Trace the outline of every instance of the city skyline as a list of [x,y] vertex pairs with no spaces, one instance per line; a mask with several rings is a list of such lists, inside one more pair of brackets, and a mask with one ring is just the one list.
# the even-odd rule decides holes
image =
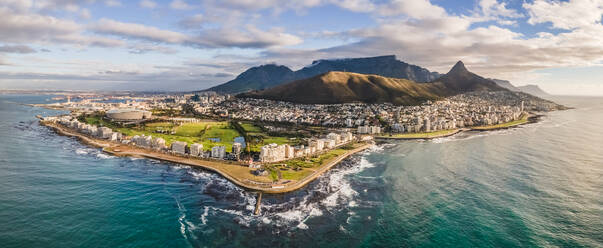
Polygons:
[[393,54],[403,61],[445,74],[457,60],[461,60],[482,76],[510,80],[514,85],[536,84],[549,93],[575,95],[603,95],[603,48],[602,3],[598,1],[512,1],[478,0],[462,1],[422,0],[412,1],[326,0],[281,2],[268,0],[260,1],[233,0],[223,1],[114,1],[57,1],[0,1],[0,12],[4,20],[0,25],[0,89],[150,90],[198,90],[224,83],[250,67],[267,63],[281,64],[297,69],[309,65],[314,59],[376,56]]

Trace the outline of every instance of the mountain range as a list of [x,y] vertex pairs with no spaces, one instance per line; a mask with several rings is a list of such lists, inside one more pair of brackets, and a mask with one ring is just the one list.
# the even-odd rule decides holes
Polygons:
[[240,74],[234,79],[223,84],[210,88],[204,91],[214,91],[220,93],[225,93],[234,94],[244,92],[251,90],[260,90],[270,88],[285,83],[297,80],[309,78],[332,71],[351,72],[365,74],[371,74],[394,78],[405,79],[417,82],[429,82],[441,77],[439,73],[430,71],[424,68],[397,60],[394,55],[362,58],[351,58],[313,61],[311,65],[305,67],[297,71],[293,71],[289,68],[281,65],[269,64],[253,67]]
[[500,86],[508,89],[515,92],[522,92],[530,94],[535,96],[542,97],[546,97],[551,95],[544,91],[539,87],[540,86],[534,85],[515,86],[510,83],[510,82],[506,80],[494,79],[489,79],[496,83]]
[[316,76],[291,82],[260,91],[252,91],[236,95],[242,98],[258,98],[308,104],[327,104],[361,102],[368,103],[382,103],[387,102],[400,105],[416,105],[428,100],[435,100],[465,92],[476,91],[509,91],[494,82],[470,72],[466,69],[463,63],[459,60],[448,73],[430,82],[420,83],[405,79],[385,77],[372,74],[362,74],[350,72],[332,71]]

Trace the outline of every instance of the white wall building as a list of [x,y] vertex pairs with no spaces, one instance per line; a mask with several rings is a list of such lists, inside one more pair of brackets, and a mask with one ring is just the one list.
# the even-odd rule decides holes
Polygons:
[[187,144],[186,142],[178,141],[171,143],[171,148],[172,152],[179,154],[186,154],[186,150]]
[[195,143],[190,145],[190,155],[193,156],[201,156],[203,153],[203,146],[204,145]]
[[213,158],[222,159],[225,157],[225,146],[213,146],[211,150],[211,155]]

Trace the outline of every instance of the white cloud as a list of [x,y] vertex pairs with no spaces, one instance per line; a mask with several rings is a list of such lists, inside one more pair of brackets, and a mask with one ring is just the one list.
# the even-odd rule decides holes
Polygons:
[[599,0],[571,0],[567,2],[540,0],[536,0],[532,3],[524,3],[523,7],[528,11],[529,15],[528,23],[532,24],[545,23],[550,22],[554,28],[571,29],[597,24],[601,24],[601,20],[603,13],[603,2]]
[[182,0],[174,0],[169,4],[170,8],[180,10],[184,10],[192,8],[192,6],[191,6],[184,1]]
[[381,5],[379,9],[379,14],[388,16],[395,15],[405,15],[409,17],[417,19],[430,18],[439,18],[447,15],[446,10],[441,7],[436,5],[432,5],[428,0],[416,0],[412,1],[404,0],[393,0],[386,4]]
[[266,31],[259,29],[251,25],[247,25],[245,30],[227,29],[206,30],[202,35],[194,40],[193,43],[197,45],[212,47],[227,47],[250,48],[262,48],[278,46],[286,46],[300,44],[302,41],[299,37],[285,33],[284,30],[277,28],[273,28]]
[[265,31],[257,28],[251,25],[247,25],[244,30],[229,28],[223,28],[204,30],[199,36],[191,36],[176,32],[143,25],[134,23],[126,23],[108,19],[102,19],[90,27],[97,33],[114,35],[130,39],[137,39],[174,44],[188,45],[201,48],[216,48],[227,47],[250,48],[262,48],[276,46],[283,46],[299,44],[301,40],[299,37],[286,33],[281,29],[275,28]]
[[104,2],[106,6],[113,7],[123,6],[122,5],[122,3],[120,1],[116,0],[105,0]]
[[129,47],[129,53],[136,54],[143,54],[152,52],[156,52],[164,54],[174,54],[178,52],[177,50],[168,47],[149,44],[139,43]]
[[195,14],[197,15],[190,16],[185,18],[178,22],[179,26],[189,29],[200,28],[202,23],[206,21],[205,19],[207,19],[201,14]]
[[56,36],[67,35],[81,31],[81,26],[72,21],[64,20],[50,16],[46,16],[35,14],[15,13],[8,9],[0,7],[0,16],[2,16],[2,21],[0,21],[0,41],[9,42],[28,42],[34,40],[49,40]]
[[84,19],[89,19],[91,18],[91,14],[89,10],[85,8],[83,8],[80,12],[80,16]]
[[187,36],[186,35],[176,32],[143,25],[134,23],[128,23],[120,22],[113,20],[104,18],[99,20],[96,24],[91,27],[95,32],[99,33],[115,35],[127,38],[135,38],[158,42],[173,43],[181,43],[187,40]]
[[139,6],[145,8],[149,8],[151,9],[156,7],[157,5],[158,4],[153,1],[149,0],[142,0],[139,2]]

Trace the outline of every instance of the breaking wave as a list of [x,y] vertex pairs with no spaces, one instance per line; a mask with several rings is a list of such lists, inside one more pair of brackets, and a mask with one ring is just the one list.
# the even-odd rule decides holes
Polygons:
[[[240,188],[227,180],[216,174],[188,167],[187,173],[197,180],[206,182],[203,186],[202,193],[212,197],[217,201],[225,203],[228,207],[205,206],[200,217],[201,226],[207,225],[217,213],[230,215],[236,223],[243,227],[258,226],[269,226],[274,233],[278,233],[292,229],[308,229],[306,222],[311,218],[324,215],[325,212],[330,212],[343,208],[354,208],[364,204],[358,197],[358,192],[353,188],[349,175],[357,173],[368,168],[376,166],[367,160],[365,152],[359,155],[350,157],[308,185],[305,189],[278,196],[264,195],[259,216],[253,215],[254,208],[256,201],[256,193],[250,192]],[[384,148],[374,148],[379,151]]]

